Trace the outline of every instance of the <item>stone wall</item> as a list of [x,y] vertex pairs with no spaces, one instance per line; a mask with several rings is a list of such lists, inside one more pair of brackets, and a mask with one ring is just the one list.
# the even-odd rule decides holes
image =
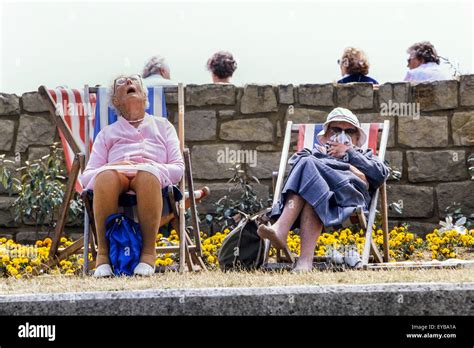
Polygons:
[[[464,75],[457,81],[443,81],[410,85],[402,82],[387,83],[374,90],[371,84],[362,83],[343,85],[326,84],[282,85],[276,86],[251,84],[241,87],[230,85],[187,85],[186,90],[185,132],[187,145],[191,150],[194,178],[197,186],[206,185],[211,188],[212,196],[200,205],[200,212],[213,211],[212,202],[227,193],[227,181],[231,175],[229,163],[218,163],[219,151],[240,150],[256,150],[258,166],[242,165],[247,174],[257,176],[262,183],[255,186],[263,198],[271,194],[271,175],[278,167],[287,119],[299,123],[321,123],[332,108],[342,106],[353,110],[362,122],[380,122],[391,120],[387,157],[392,166],[400,168],[403,174],[401,181],[390,181],[388,187],[388,200],[403,203],[403,213],[390,212],[390,222],[408,221],[416,232],[425,232],[433,228],[444,215],[444,210],[452,201],[461,202],[464,213],[474,213],[474,181],[470,180],[467,159],[474,151],[474,75]],[[0,151],[12,159],[20,155],[22,162],[43,155],[58,134],[48,119],[46,109],[36,92],[28,92],[19,97],[11,94],[0,94]],[[25,235],[25,228],[15,225],[8,210],[12,198],[6,197],[0,186],[0,233]],[[171,87],[166,89],[166,98],[171,122],[177,122],[177,90]],[[397,114],[397,107],[413,107],[410,116]],[[381,116],[387,106],[391,108],[389,115]],[[292,149],[297,140],[294,135]]]

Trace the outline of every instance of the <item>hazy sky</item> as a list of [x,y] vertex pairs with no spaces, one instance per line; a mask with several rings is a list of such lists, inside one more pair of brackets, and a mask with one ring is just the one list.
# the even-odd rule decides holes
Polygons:
[[20,93],[37,89],[38,85],[81,87],[85,84],[107,84],[119,73],[141,73],[145,61],[154,54],[164,54],[170,65],[173,80],[189,83],[210,83],[210,76],[205,67],[208,57],[218,50],[230,50],[239,61],[233,82],[239,85],[252,82],[261,83],[318,83],[331,82],[341,77],[336,62],[345,46],[361,47],[368,54],[371,65],[370,75],[381,82],[402,80],[406,72],[407,47],[416,41],[431,40],[440,54],[456,62],[463,73],[473,73],[473,7],[471,1],[356,1],[157,1],[14,1],[0,0],[1,35],[0,52],[0,92]]

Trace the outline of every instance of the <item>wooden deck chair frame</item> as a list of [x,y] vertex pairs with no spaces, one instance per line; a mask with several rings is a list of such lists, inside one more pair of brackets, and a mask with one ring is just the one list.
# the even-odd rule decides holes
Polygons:
[[[197,211],[196,207],[202,198],[209,194],[209,189],[204,187],[200,196],[192,194],[185,195],[186,182],[190,193],[194,193],[194,187],[189,149],[185,148],[184,139],[184,91],[183,84],[178,84],[178,135],[185,165],[184,175],[179,184],[179,188],[184,197],[178,202],[174,201],[173,190],[168,190],[172,210],[167,216],[163,216],[159,226],[171,223],[178,228],[180,240],[179,246],[172,246],[156,247],[157,253],[166,253],[179,252],[179,272],[184,272],[186,268],[190,271],[207,270],[202,258],[202,246]],[[74,138],[70,129],[63,119],[60,108],[56,107],[55,101],[45,86],[40,86],[38,90],[46,105],[50,114],[51,122],[61,131],[74,154],[74,158],[68,175],[66,187],[62,203],[59,210],[58,220],[56,224],[48,261],[44,266],[48,268],[53,266],[63,259],[73,254],[79,253],[82,248],[84,255],[84,265],[83,274],[88,274],[89,269],[93,268],[94,264],[88,264],[88,250],[91,249],[94,261],[96,256],[97,237],[91,203],[84,193],[80,196],[84,199],[85,209],[85,235],[63,250],[59,250],[60,239],[65,227],[71,200],[73,196],[80,171],[85,169],[87,159]],[[97,88],[86,85],[84,89],[86,116],[89,120],[92,111],[88,108],[88,101],[89,93],[97,93]],[[185,228],[185,212],[186,208],[191,208],[191,216],[192,228]],[[86,131],[86,138],[90,132]]]
[[[371,253],[373,256],[373,260],[378,263],[389,262],[388,225],[388,210],[386,190],[386,182],[380,188],[376,190],[372,197],[367,221],[361,208],[357,209],[350,218],[350,222],[355,224],[358,223],[366,232],[366,238],[362,258],[362,262],[363,268],[367,268],[370,258]],[[273,204],[277,203],[280,197],[285,177],[291,142],[291,136],[292,132],[298,132],[301,124],[295,124],[288,120],[286,128],[281,158],[278,172],[274,172],[273,178],[274,190]],[[379,251],[372,237],[372,226],[374,222],[379,193],[380,191],[383,238],[383,256]],[[386,120],[378,124],[379,130],[382,130],[382,134],[379,149],[377,155],[380,160],[384,161],[388,139],[390,121]],[[288,262],[294,263],[294,257],[286,246],[285,249],[277,250],[277,262],[284,260]],[[270,241],[266,239],[266,257],[264,264],[268,263],[270,247]],[[328,258],[314,258],[319,261],[326,261]]]

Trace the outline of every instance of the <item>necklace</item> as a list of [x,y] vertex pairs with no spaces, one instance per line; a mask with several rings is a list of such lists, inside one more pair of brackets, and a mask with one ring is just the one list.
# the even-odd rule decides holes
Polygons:
[[137,123],[143,121],[145,117],[142,118],[137,120],[130,121],[132,120],[126,120],[130,123]]

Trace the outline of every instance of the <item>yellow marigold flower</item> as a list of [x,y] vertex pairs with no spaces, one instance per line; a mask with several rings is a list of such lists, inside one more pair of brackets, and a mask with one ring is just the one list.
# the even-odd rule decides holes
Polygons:
[[65,237],[61,237],[60,242],[62,243],[66,243],[67,242],[67,238]]
[[7,238],[3,237],[4,238],[0,238],[0,243],[5,243],[7,240]]
[[32,272],[33,268],[30,266],[28,266],[25,268],[25,272],[30,273]]
[[43,245],[43,241],[39,240],[37,241],[36,241],[35,245],[39,247],[42,247]]
[[410,245],[409,248],[409,249],[412,253],[414,250],[414,245]]
[[448,255],[452,258],[455,258],[456,257],[456,253],[454,252],[452,252]]
[[207,261],[210,263],[214,263],[215,261],[215,257],[211,255],[209,257],[208,255]]
[[173,259],[172,259],[168,257],[167,256],[164,261],[166,265],[171,265],[173,263]]
[[8,262],[10,262],[10,257],[7,255],[6,255],[2,257],[1,261],[5,263]]
[[44,244],[51,245],[52,243],[52,239],[48,237],[44,239]]
[[10,273],[10,275],[15,276],[18,274],[18,270],[16,268],[12,267],[11,266],[8,270],[8,273]]

